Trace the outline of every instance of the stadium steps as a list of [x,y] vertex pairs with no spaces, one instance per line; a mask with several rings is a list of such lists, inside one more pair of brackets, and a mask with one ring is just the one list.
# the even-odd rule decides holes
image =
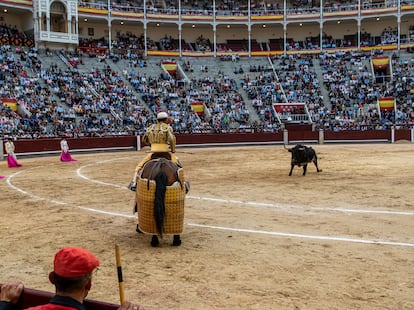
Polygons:
[[104,61],[100,62],[98,58],[96,57],[92,57],[84,56],[82,59],[82,64],[78,62],[77,71],[81,73],[88,73],[94,70],[94,69],[105,70],[106,67],[108,62],[111,62],[108,59]]
[[164,74],[161,64],[163,60],[167,60],[162,57],[152,57],[147,59],[147,67],[140,68],[139,70],[148,77],[151,77],[156,79],[162,75],[160,74]]
[[66,71],[67,67],[66,65],[55,52],[50,55],[49,56],[45,54],[39,52],[38,57],[40,60],[41,58],[41,66],[43,70],[49,70],[52,66],[56,65],[60,68],[62,69],[62,66]]
[[319,84],[322,96],[323,96],[323,102],[326,107],[330,110],[331,110],[331,105],[329,97],[329,92],[325,85],[323,81],[324,81],[322,72],[322,68],[320,65],[320,63],[319,58],[313,58],[312,60],[313,64],[313,68],[316,74]]
[[[132,91],[140,105],[152,113],[151,109],[149,107],[141,98],[141,94],[135,90],[135,89],[131,83],[127,80],[127,76],[126,75],[130,69],[130,63],[123,60],[116,62],[111,61],[113,60],[109,60],[108,59],[107,64],[111,69],[111,70],[116,72],[121,76],[125,83],[125,84],[129,86],[128,88]],[[139,68],[133,68],[136,70]]]
[[[52,66],[57,65],[60,69],[69,70],[73,68],[71,67],[69,68],[56,53],[52,53],[48,55],[39,51],[38,57],[41,61],[42,65],[42,70],[49,70]],[[54,93],[52,88],[41,78],[38,79],[39,83],[43,88],[47,88],[50,92],[50,96],[52,100],[56,102],[56,104],[64,110],[67,115],[69,115],[69,111],[71,107],[69,107],[66,103],[62,102],[60,98]],[[76,115],[74,120],[78,125],[82,118]]]
[[[246,59],[242,58],[236,62],[228,61],[222,61],[220,62],[223,73],[236,82],[238,88],[238,92],[244,101],[249,112],[250,121],[255,121],[259,122],[259,117],[256,110],[253,106],[252,101],[247,97],[247,93],[242,89],[241,83],[241,79],[247,76],[251,80],[257,79],[255,78],[262,73],[256,72],[250,72],[250,67],[255,65],[256,66],[268,66],[268,62],[267,59],[263,60],[262,58],[256,58]],[[234,73],[239,71],[240,67],[243,69],[243,73]]]
[[405,52],[401,52],[399,55],[399,61],[406,63],[409,65],[414,65],[414,58],[413,54]]

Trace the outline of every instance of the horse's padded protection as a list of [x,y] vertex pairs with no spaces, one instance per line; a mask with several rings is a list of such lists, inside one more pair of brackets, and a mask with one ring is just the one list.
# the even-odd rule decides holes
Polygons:
[[[178,173],[181,184],[178,181],[167,187],[165,199],[165,207],[166,213],[164,223],[164,234],[180,234],[183,232],[184,214],[185,189],[184,180],[184,170],[179,168]],[[156,185],[154,180],[149,180],[149,190],[148,187],[148,179],[144,178],[138,178],[137,185],[137,193],[136,198],[138,206],[138,224],[141,231],[148,234],[158,234],[154,218],[154,203],[155,189]]]

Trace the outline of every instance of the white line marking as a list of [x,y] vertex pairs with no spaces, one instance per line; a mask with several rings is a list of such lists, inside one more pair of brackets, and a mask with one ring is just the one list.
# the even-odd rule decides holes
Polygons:
[[59,205],[74,207],[83,210],[107,215],[111,215],[121,217],[132,218],[136,218],[136,216],[132,215],[128,215],[120,213],[112,212],[105,211],[88,207],[86,207],[79,205],[75,205],[62,201],[58,201],[60,200],[46,198],[38,196],[23,190],[17,187],[11,183],[11,179],[15,176],[23,172],[19,171],[9,176],[6,181],[9,186],[23,195],[28,196],[33,199],[35,200],[39,200],[46,201]]
[[263,234],[277,236],[295,238],[300,238],[321,240],[332,241],[350,242],[359,243],[372,244],[391,245],[395,246],[414,247],[414,243],[409,243],[395,242],[383,240],[358,239],[351,238],[337,237],[332,237],[313,235],[308,235],[287,233],[268,231],[235,228],[216,226],[187,223],[188,226],[207,228],[222,230],[231,231],[251,233],[259,234]]
[[8,185],[10,187],[15,190],[24,195],[27,195],[33,199],[38,200],[42,200],[42,198],[38,196],[27,193],[29,192],[24,191],[21,189],[15,186],[11,183],[11,179],[15,176],[20,174],[24,171],[19,171],[7,177],[6,182]]
[[[397,242],[382,240],[358,239],[339,237],[333,237],[313,235],[307,235],[288,233],[279,232],[248,229],[206,225],[191,223],[186,223],[186,225],[194,227],[200,227],[221,230],[250,233],[271,235],[292,238],[302,238],[318,240],[335,241],[371,244],[389,245],[393,246],[414,247],[414,243],[409,243]],[[9,176],[6,181],[9,186],[24,195],[31,197],[32,199],[48,201],[55,204],[73,207],[83,210],[97,213],[107,215],[129,218],[136,218],[136,216],[113,212],[110,212],[79,205],[75,206],[66,202],[53,199],[44,198],[25,191],[17,187],[11,183],[13,177],[23,172],[22,170]],[[90,179],[83,175],[82,178],[100,184],[109,185],[113,186],[110,183],[106,183]],[[225,202],[230,201],[239,203],[243,203],[245,202],[234,200],[224,200],[211,198],[215,201]],[[77,170],[79,176],[82,167]],[[118,185],[115,187],[125,188]],[[252,205],[257,203],[248,203]],[[268,204],[273,207],[273,204]]]
[[228,199],[213,198],[205,197],[199,197],[187,195],[186,198],[200,200],[209,201],[219,203],[230,203],[237,204],[246,205],[254,207],[265,207],[283,209],[303,209],[319,211],[332,211],[346,213],[362,213],[381,214],[404,215],[414,215],[414,212],[406,211],[400,211],[378,210],[359,210],[355,209],[335,208],[310,207],[281,204],[267,203],[254,202],[248,201],[244,201]]
[[[340,208],[330,208],[314,207],[298,206],[282,204],[256,202],[217,198],[196,196],[187,195],[186,198],[195,200],[208,201],[216,203],[237,204],[241,205],[245,205],[255,207],[264,207],[280,209],[301,209],[317,211],[329,211],[345,213],[358,213],[379,214],[402,215],[413,216],[414,212],[408,211],[401,211],[379,210],[363,210]],[[82,178],[90,182],[102,185],[114,187],[122,189],[128,190],[126,186],[121,186],[117,184],[104,182],[97,180],[92,179],[82,174],[81,170],[85,167],[96,165],[97,164],[89,164],[81,167],[77,169],[77,175]],[[112,160],[110,160],[99,162],[100,163],[107,162]]]
[[[378,214],[401,215],[413,216],[414,212],[410,211],[401,211],[379,210],[363,210],[340,208],[330,208],[299,206],[283,204],[267,203],[226,199],[207,197],[195,196],[187,195],[186,198],[195,200],[208,201],[218,203],[234,204],[245,205],[255,207],[263,207],[281,209],[297,209],[319,211],[329,211],[345,213],[355,213]],[[83,168],[93,166],[98,164],[107,162],[114,161],[114,158],[109,160],[101,161],[96,163],[83,166],[77,169],[77,175],[82,178],[91,182],[102,185],[114,187],[127,190],[129,189],[125,186],[121,186],[117,184],[104,182],[97,180],[92,179],[82,174]],[[123,159],[129,159],[127,158],[122,158]],[[118,161],[120,158],[117,158]]]
[[[121,186],[117,184],[109,183],[104,182],[96,180],[93,180],[85,176],[81,173],[82,169],[88,167],[92,166],[96,166],[96,164],[103,163],[115,160],[113,159],[109,160],[102,161],[92,164],[82,166],[77,169],[76,172],[79,177],[84,179],[90,182],[97,183],[97,184],[109,186],[119,188],[128,189],[124,186]],[[119,161],[119,158],[118,159]]]

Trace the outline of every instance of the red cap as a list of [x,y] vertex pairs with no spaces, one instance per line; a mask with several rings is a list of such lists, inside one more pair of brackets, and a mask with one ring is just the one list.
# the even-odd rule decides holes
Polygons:
[[100,262],[93,254],[86,250],[82,248],[72,247],[67,247],[60,250],[55,254],[54,263],[54,272],[59,276],[66,278],[78,278],[83,276],[89,273],[99,266]]

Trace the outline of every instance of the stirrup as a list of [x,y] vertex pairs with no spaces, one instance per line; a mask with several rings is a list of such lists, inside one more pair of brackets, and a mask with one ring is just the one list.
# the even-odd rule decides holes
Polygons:
[[190,188],[190,182],[188,181],[183,182],[185,183],[185,193],[187,194],[189,192]]

